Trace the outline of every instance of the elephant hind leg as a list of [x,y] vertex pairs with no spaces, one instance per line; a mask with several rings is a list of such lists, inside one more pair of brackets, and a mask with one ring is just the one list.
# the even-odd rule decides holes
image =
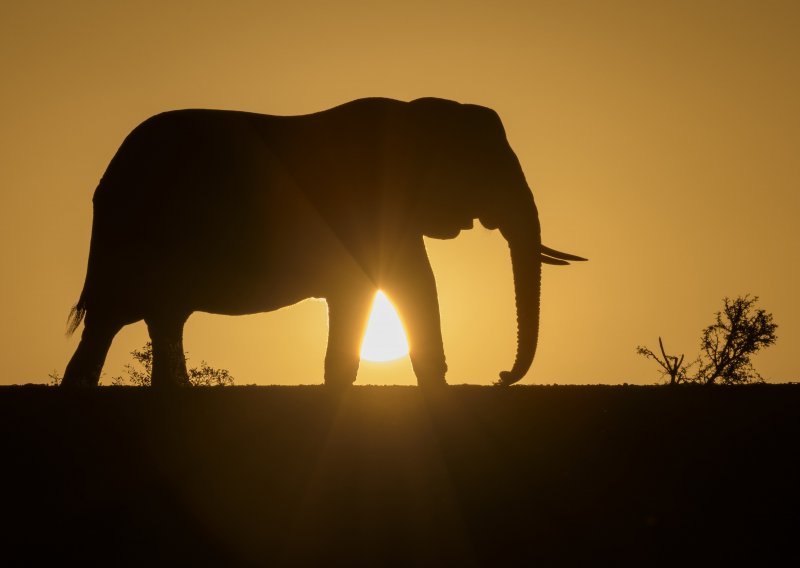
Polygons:
[[61,385],[66,388],[98,386],[101,373],[108,351],[115,336],[122,327],[122,323],[109,322],[88,314],[86,318],[80,342],[66,368]]
[[151,383],[153,387],[159,388],[190,385],[183,346],[183,327],[189,315],[173,315],[171,316],[158,316],[145,318],[153,349],[153,361]]

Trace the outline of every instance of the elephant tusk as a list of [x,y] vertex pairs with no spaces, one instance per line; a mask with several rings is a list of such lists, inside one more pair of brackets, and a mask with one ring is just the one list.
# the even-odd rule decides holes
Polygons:
[[[578,256],[567,253],[561,252],[551,248],[545,246],[541,246],[541,251],[543,258],[546,254],[546,256],[551,257],[555,259],[567,261],[585,261],[588,259]],[[553,264],[560,264],[558,263],[550,263]]]
[[558,265],[569,265],[570,263],[564,260],[549,257],[544,254],[540,255],[540,259],[543,264]]

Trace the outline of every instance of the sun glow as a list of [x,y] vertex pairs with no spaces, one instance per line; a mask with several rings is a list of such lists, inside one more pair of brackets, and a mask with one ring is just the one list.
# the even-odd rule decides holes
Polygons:
[[368,361],[381,362],[397,359],[407,355],[409,351],[407,340],[399,317],[394,307],[384,293],[379,290],[376,294],[366,331],[361,348],[361,358]]

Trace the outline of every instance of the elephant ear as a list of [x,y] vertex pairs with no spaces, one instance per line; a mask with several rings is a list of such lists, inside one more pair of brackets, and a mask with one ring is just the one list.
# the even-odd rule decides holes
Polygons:
[[389,117],[384,143],[385,175],[386,185],[384,202],[394,210],[403,212],[407,219],[402,223],[407,229],[430,236],[442,221],[442,216],[454,209],[459,182],[446,174],[457,162],[452,133],[454,123],[453,118],[462,105],[453,101],[433,98],[424,98],[409,102]]
[[506,139],[505,131],[499,116],[494,110],[480,105],[459,103],[451,100],[430,97],[413,100],[409,104],[411,122],[417,122],[417,126],[432,142],[441,144],[449,150],[460,149],[487,151],[503,146]]
[[414,109],[414,112],[429,113],[432,115],[441,116],[448,112],[456,112],[465,105],[452,100],[433,97],[424,97],[410,101],[409,106]]
[[[407,186],[417,195],[419,219],[425,219],[426,234],[432,237],[438,228],[469,227],[473,219],[482,217],[487,211],[487,206],[509,182],[511,176],[507,170],[520,167],[507,142],[501,120],[493,110],[478,105],[462,104],[449,100],[433,98],[424,98],[409,102],[400,128],[408,147],[403,151],[409,179]],[[493,229],[499,224],[495,221]]]

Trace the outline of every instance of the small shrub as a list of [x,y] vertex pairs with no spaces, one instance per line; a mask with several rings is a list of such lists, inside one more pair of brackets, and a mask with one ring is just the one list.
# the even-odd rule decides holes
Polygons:
[[775,343],[777,325],[773,321],[773,316],[762,309],[754,308],[759,297],[746,295],[732,300],[725,297],[723,310],[715,314],[715,323],[704,329],[701,341],[701,366],[696,379],[706,384],[739,384],[757,382],[763,382],[763,378],[753,367],[751,357],[758,351]]
[[[688,365],[683,364],[684,356],[677,357],[666,354],[661,338],[659,337],[661,357],[645,346],[637,346],[637,354],[655,360],[661,368],[661,377],[670,376],[669,384],[687,383],[718,384],[740,384],[763,382],[763,378],[753,367],[751,357],[760,350],[774,344],[777,339],[775,332],[777,328],[772,315],[764,310],[755,308],[758,296],[744,295],[732,300],[726,297],[723,299],[724,309],[715,314],[715,322],[703,330],[701,338],[701,352],[698,358]],[[687,371],[696,364],[698,368],[697,374],[691,377]]]
[[690,380],[687,373],[692,364],[687,365],[683,365],[684,357],[683,353],[679,357],[666,354],[662,339],[658,338],[661,355],[660,357],[647,347],[638,345],[637,350],[638,354],[656,361],[662,369],[661,373],[661,377],[670,376],[669,383],[671,385],[689,381]]
[[[111,384],[115,386],[131,385],[136,386],[151,386],[153,353],[152,343],[148,341],[142,348],[133,350],[131,354],[135,362],[123,366],[128,379],[118,376],[113,378]],[[211,367],[205,361],[201,361],[200,366],[187,368],[190,386],[230,386],[234,385],[234,379],[228,370]]]

